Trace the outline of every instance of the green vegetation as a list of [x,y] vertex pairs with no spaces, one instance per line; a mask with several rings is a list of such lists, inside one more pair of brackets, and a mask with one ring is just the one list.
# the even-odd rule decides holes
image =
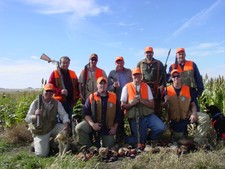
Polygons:
[[216,105],[224,114],[225,112],[225,80],[223,76],[222,77],[220,76],[217,78],[208,78],[207,74],[203,80],[205,89],[203,93],[201,98],[199,99],[200,107],[204,109],[206,105]]

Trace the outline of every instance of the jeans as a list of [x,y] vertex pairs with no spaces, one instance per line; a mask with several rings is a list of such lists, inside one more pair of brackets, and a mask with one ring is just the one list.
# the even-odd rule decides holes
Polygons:
[[[151,140],[157,140],[160,135],[166,130],[166,125],[154,114],[150,114],[150,115],[140,118],[139,124],[140,142],[141,143],[145,143],[147,139],[147,131],[149,127],[151,130],[151,134],[150,136]],[[129,144],[136,144],[138,141],[137,137],[138,137],[137,131],[136,120],[137,119],[131,119],[130,122],[130,126],[133,134],[134,135],[127,138],[126,141]]]

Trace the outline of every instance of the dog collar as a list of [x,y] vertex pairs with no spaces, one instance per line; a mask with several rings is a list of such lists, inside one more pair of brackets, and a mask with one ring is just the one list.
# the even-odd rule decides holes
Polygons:
[[223,113],[219,112],[215,114],[212,118],[213,119],[217,116]]

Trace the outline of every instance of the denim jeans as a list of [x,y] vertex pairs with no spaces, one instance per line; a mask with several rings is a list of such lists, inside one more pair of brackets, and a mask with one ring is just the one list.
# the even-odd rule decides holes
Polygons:
[[[166,130],[166,125],[154,114],[150,114],[150,115],[140,118],[139,124],[140,142],[141,143],[145,143],[147,139],[147,132],[148,128],[151,129],[151,137],[150,135],[151,140],[157,140],[160,135]],[[137,119],[131,119],[130,122],[130,126],[133,134],[134,135],[127,138],[126,141],[129,144],[136,144],[138,141],[137,137],[138,137],[137,131],[136,120]]]

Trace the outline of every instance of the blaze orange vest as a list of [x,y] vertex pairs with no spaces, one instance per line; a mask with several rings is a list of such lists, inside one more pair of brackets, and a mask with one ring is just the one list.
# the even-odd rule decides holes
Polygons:
[[[115,118],[116,116],[116,97],[115,93],[111,92],[108,92],[107,111],[106,109],[106,120],[105,118],[106,125],[108,129],[112,127],[113,127]],[[97,118],[97,122],[100,123],[101,123],[102,114],[102,110],[101,97],[97,95],[99,94],[96,92],[94,93],[94,97],[92,100],[93,95],[91,94],[89,98],[90,98],[91,107],[92,109],[92,114],[95,111],[96,115],[95,115]],[[95,105],[92,104],[96,104],[96,106],[95,108]],[[96,112],[94,109],[96,108]],[[95,103],[93,101],[94,99]]]
[[[127,118],[135,118],[136,116],[137,110],[138,108],[139,117],[146,116],[154,112],[153,111],[153,110],[146,106],[142,104],[137,105],[139,106],[134,106],[130,109],[126,111],[125,112],[125,116],[126,114]],[[126,85],[128,92],[128,103],[131,103],[134,99],[135,95],[137,95],[138,94],[134,85],[131,81],[130,83],[126,84]],[[143,100],[148,100],[148,85],[146,83],[142,82],[141,81],[139,94]]]
[[188,119],[190,115],[190,104],[191,100],[190,89],[188,86],[182,85],[181,90],[179,96],[177,96],[176,92],[173,86],[171,85],[168,87],[167,88],[168,101],[169,105],[168,112],[169,120],[177,121],[184,120]]
[[[194,77],[194,73],[193,62],[191,61],[185,61],[184,67],[182,71],[182,69],[180,65],[178,63],[178,67],[177,68],[181,75],[182,84],[186,85],[192,88],[196,88],[197,87],[195,78]],[[175,65],[176,64],[172,64],[172,70],[174,69]]]
[[[90,97],[88,96],[94,92],[91,90],[97,91],[97,84],[96,86],[97,80],[98,78],[103,76],[103,70],[99,68],[96,68],[95,72],[94,83],[92,83],[91,78],[88,76],[86,76],[86,83],[82,90],[85,90],[85,96],[83,97],[87,98]],[[85,70],[82,70],[82,74],[83,78],[85,78],[84,71]],[[85,72],[88,73],[88,72],[89,71]],[[90,78],[90,82],[89,80]],[[94,86],[92,86],[93,84]],[[91,88],[93,87],[93,89]]]
[[[79,95],[78,84],[78,80],[76,75],[74,71],[70,70],[69,69],[69,74],[71,79],[73,91],[73,103],[76,103],[77,99],[78,101]],[[58,70],[55,70],[54,73],[56,84],[57,87],[62,89],[62,84],[60,78],[60,76]],[[55,94],[54,97],[54,99],[58,100],[62,102],[65,101],[65,97],[64,97],[60,94]]]

